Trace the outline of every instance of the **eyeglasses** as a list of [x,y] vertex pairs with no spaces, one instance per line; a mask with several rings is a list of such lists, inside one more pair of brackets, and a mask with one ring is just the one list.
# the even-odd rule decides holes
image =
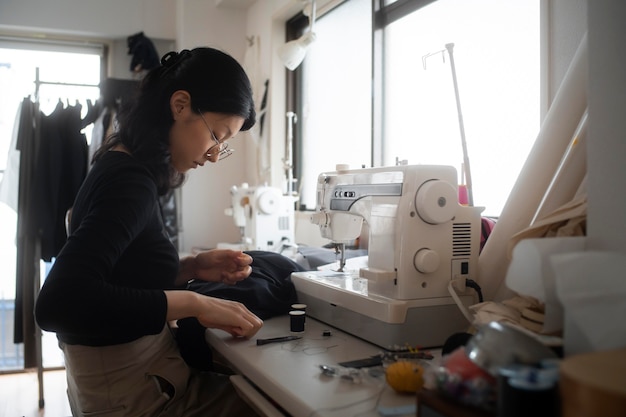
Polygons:
[[231,156],[235,149],[229,148],[228,143],[224,142],[220,142],[216,137],[213,132],[206,120],[200,111],[198,109],[198,112],[203,121],[205,125],[209,131],[215,143],[215,145],[210,148],[206,153],[206,157],[209,158],[217,153],[218,155],[218,161],[225,159],[230,156]]

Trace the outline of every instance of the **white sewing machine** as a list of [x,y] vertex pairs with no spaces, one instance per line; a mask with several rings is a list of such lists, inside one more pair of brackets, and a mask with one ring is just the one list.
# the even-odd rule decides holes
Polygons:
[[233,186],[230,191],[232,200],[231,207],[225,210],[225,214],[233,217],[234,221],[240,232],[240,243],[219,243],[217,248],[229,248],[243,250],[258,250],[278,252],[282,252],[285,248],[295,245],[294,228],[295,219],[294,214],[294,197],[283,195],[280,189],[267,186],[260,186],[250,187],[246,182],[239,186]]
[[369,225],[367,266],[357,271],[343,271],[344,263],[343,254],[336,271],[295,272],[292,276],[300,302],[307,304],[307,315],[387,349],[407,346],[440,347],[451,334],[467,330],[470,324],[454,301],[449,285],[453,280],[461,284],[455,298],[467,306],[475,303],[473,290],[465,288],[465,278],[476,277],[482,208],[458,205],[457,172],[452,166],[403,165],[391,167],[345,170],[338,166],[337,172],[321,173],[318,178],[316,211],[310,220],[319,226],[322,235],[338,245],[339,252],[343,252],[343,245],[360,236],[364,221]]

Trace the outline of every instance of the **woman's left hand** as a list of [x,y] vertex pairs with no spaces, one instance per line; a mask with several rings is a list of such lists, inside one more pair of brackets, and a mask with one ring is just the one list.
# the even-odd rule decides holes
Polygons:
[[195,257],[193,262],[194,272],[194,277],[200,280],[214,282],[220,282],[232,285],[247,278],[252,271],[251,264],[253,260],[251,256],[242,252],[228,249],[215,249],[199,253]]

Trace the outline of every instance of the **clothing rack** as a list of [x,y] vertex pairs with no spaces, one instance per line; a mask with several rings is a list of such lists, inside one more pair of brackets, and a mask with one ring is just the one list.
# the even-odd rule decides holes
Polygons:
[[[62,369],[62,367],[57,367],[44,369],[43,362],[42,331],[35,322],[34,342],[38,383],[38,392],[39,396],[38,403],[39,408],[43,409],[45,405],[44,391],[43,374],[44,370],[51,370]],[[79,87],[101,87],[96,84],[72,83],[68,83],[44,81],[40,79],[40,68],[36,66],[35,73],[35,78],[34,82],[35,86],[35,92],[34,97],[36,102],[39,102],[40,85],[53,85]],[[36,300],[38,295],[41,284],[40,279],[40,273],[39,262],[35,262],[34,290],[34,300]],[[35,245],[40,246],[39,242]]]
[[[50,82],[41,79],[40,69],[36,66],[34,85],[35,83],[34,106],[38,113],[41,96],[41,85],[51,85],[75,87],[95,87],[100,89],[100,96],[94,106],[88,101],[89,110],[81,121],[83,127],[95,122],[100,113],[104,108],[119,110],[120,104],[127,100],[131,100],[139,85],[138,80],[108,78],[97,84]],[[38,402],[39,408],[43,409],[45,404],[44,393],[44,383],[43,379],[44,371],[64,369],[64,366],[44,367],[43,358],[43,348],[42,344],[43,330],[38,326],[31,313],[24,312],[21,319],[22,333],[21,338],[25,348],[25,357],[28,353],[28,361],[25,361],[25,367],[36,368],[37,373],[39,397]],[[46,260],[44,246],[41,238],[32,235],[26,238],[28,247],[22,254],[29,259],[34,258],[34,262],[29,262],[28,270],[24,270],[22,276],[28,276],[28,280],[23,281],[22,295],[20,297],[23,311],[34,311],[34,304],[38,296],[41,285],[41,277],[40,259]],[[173,195],[172,201],[165,205],[176,207]],[[40,123],[38,122],[31,126],[36,125],[36,129],[41,130]],[[178,222],[174,221],[170,222],[175,226]]]
[[41,85],[53,85],[70,86],[93,87],[99,87],[99,85],[95,84],[68,83],[56,82],[41,81],[40,76],[40,71],[39,67],[36,67],[35,84],[35,100],[39,100],[39,90]]

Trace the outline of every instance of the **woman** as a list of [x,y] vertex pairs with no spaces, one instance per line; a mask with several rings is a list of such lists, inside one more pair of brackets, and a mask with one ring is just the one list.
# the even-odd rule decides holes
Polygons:
[[192,279],[234,284],[249,277],[253,258],[241,252],[228,250],[210,251],[181,259],[165,232],[158,201],[159,196],[182,184],[185,172],[229,155],[226,142],[240,131],[250,129],[256,121],[250,83],[242,67],[231,56],[210,47],[171,53],[163,57],[161,66],[147,74],[129,110],[120,114],[118,131],[94,154],[94,163],[76,198],[72,212],[69,237],[53,265],[37,299],[35,318],[42,329],[56,332],[65,357],[70,405],[75,416],[158,416],[255,415],[239,398],[225,375],[197,372],[185,365],[167,323],[192,316],[205,327],[222,329],[237,337],[251,337],[262,327],[262,321],[240,303],[209,297],[183,288]]

